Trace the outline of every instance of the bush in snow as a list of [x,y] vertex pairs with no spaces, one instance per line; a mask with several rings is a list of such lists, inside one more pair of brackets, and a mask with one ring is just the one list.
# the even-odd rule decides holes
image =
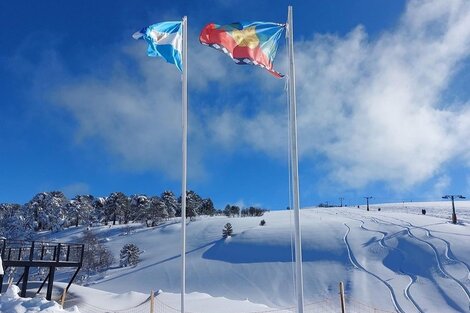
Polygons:
[[260,221],[260,226],[264,226],[266,223],[264,219]]
[[138,264],[140,260],[140,256],[141,252],[139,248],[134,244],[130,243],[132,244],[125,244],[120,251],[120,266],[122,267],[133,266]]
[[223,232],[223,238],[226,238],[232,235],[233,231],[232,225],[229,223],[225,224],[224,226],[222,234]]
[[248,216],[263,216],[265,212],[269,211],[268,210],[260,208],[254,207],[248,207],[250,208],[245,208],[241,210],[241,216],[245,217]]
[[239,207],[235,205],[231,205],[227,204],[223,211],[224,214],[228,217],[238,216],[240,213],[240,209]]
[[107,270],[112,263],[113,263],[114,259],[110,251],[103,245],[99,242],[97,237],[89,230],[85,230],[83,236],[82,241],[85,246],[83,260],[83,264],[80,273],[79,281],[84,282],[92,275],[103,271]]

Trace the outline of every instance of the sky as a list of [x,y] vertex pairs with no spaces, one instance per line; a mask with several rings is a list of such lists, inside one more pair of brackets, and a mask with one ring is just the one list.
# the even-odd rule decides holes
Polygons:
[[[188,187],[205,198],[210,197],[219,209],[228,203],[284,210],[289,204],[286,80],[277,79],[259,67],[237,65],[224,54],[199,44],[198,33],[208,23],[225,24],[238,21],[286,22],[288,4],[293,5],[299,152],[300,202],[303,207],[326,203],[363,204],[366,196],[373,196],[372,203],[437,200],[446,194],[470,195],[470,2],[466,0],[403,0],[227,1],[59,1],[38,1],[1,1],[0,9],[0,202],[26,203],[39,191],[63,190],[68,197],[85,193],[104,197],[115,191],[131,194],[159,195],[165,190],[181,193],[181,77],[176,68],[160,59],[146,57],[146,43],[130,38],[134,32],[149,24],[188,17],[189,74],[189,114]],[[287,73],[287,49],[282,38],[274,65],[279,72]]]

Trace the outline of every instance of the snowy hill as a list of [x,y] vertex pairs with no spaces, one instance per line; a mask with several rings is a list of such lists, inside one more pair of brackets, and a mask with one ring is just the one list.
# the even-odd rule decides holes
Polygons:
[[[344,281],[347,299],[392,312],[469,312],[470,308],[470,225],[470,202],[457,202],[458,225],[450,224],[450,204],[445,202],[432,203],[408,203],[372,205],[369,213],[363,208],[311,208],[301,210],[305,296],[308,303],[338,298],[338,282]],[[259,303],[274,308],[294,306],[292,247],[293,220],[290,211],[267,212],[263,217],[228,218],[224,217],[201,217],[187,224],[187,292],[207,294],[211,296]],[[151,229],[133,223],[130,233],[128,226],[98,227],[93,229],[117,257],[124,243],[135,243],[142,251],[140,263],[134,267],[119,268],[117,264],[102,277],[97,277],[90,287],[113,293],[139,292],[147,295],[150,290],[163,290],[167,294],[180,292],[180,225],[176,220]],[[53,234],[43,234],[59,240],[78,241],[84,228],[79,227]],[[233,225],[234,236],[222,239],[222,228],[228,221]],[[427,215],[421,215],[421,208],[427,209]],[[178,307],[178,296],[171,301]],[[265,226],[258,225],[263,218],[266,222]],[[80,287],[73,286],[71,292]]]

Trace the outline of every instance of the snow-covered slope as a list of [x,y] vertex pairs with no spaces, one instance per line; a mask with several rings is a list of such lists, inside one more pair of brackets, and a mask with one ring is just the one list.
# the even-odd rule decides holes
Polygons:
[[[344,281],[348,299],[386,310],[402,312],[469,312],[470,308],[470,202],[457,202],[457,212],[460,223],[456,225],[450,223],[450,203],[438,203],[374,204],[368,213],[364,208],[314,208],[301,210],[304,277],[306,303],[337,298],[339,281]],[[292,233],[293,223],[290,211],[267,212],[263,217],[228,218],[222,217],[200,218],[187,224],[187,293],[197,292],[237,300],[247,300],[273,307],[286,307],[294,305],[292,249]],[[127,226],[101,227],[94,229],[117,257],[123,244],[136,243],[143,252],[139,265],[131,268],[115,268],[108,271],[105,276],[95,281],[90,287],[116,293],[134,291],[146,294],[151,290],[161,289],[170,293],[178,293],[180,289],[180,224],[176,221],[154,228],[147,228],[134,225],[129,235]],[[56,239],[78,241],[82,229],[78,227],[55,235]],[[233,225],[234,236],[222,240],[222,228],[227,221]],[[258,225],[262,218],[267,222],[265,226]],[[421,215],[421,208],[427,209],[427,215]]]

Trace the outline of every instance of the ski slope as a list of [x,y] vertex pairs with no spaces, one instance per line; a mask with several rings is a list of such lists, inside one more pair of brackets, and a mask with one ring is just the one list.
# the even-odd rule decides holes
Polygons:
[[[357,301],[373,307],[392,312],[470,312],[470,202],[456,202],[459,224],[450,224],[450,202],[408,203],[371,205],[370,211],[361,208],[310,208],[301,210],[301,219],[305,302],[309,303],[338,298],[338,283],[343,280],[348,301]],[[263,217],[230,218],[222,217],[202,217],[187,223],[187,293],[197,300],[187,300],[190,312],[204,312],[194,304],[216,299],[228,299],[226,308],[238,308],[239,301],[250,304],[243,312],[264,311],[268,308],[282,308],[295,306],[292,254],[292,236],[293,220],[290,211],[267,212]],[[114,267],[92,281],[89,287],[110,293],[123,294],[131,291],[147,295],[150,290],[163,290],[167,301],[178,307],[180,284],[180,223],[176,220],[154,228],[148,228],[135,224],[129,226],[98,227],[93,229],[117,257],[122,246],[127,243],[135,243],[142,250],[141,261],[136,267],[124,268]],[[43,235],[57,240],[78,241],[84,228],[72,228],[63,232]],[[223,225],[228,222],[232,223],[234,235],[226,239],[221,237]],[[220,312],[220,306],[214,310],[203,306],[205,313]],[[78,292],[83,287],[73,286],[70,293]],[[427,215],[421,215],[421,208],[427,209]],[[265,226],[258,225],[263,218],[266,222]],[[80,300],[75,303],[80,310]]]

